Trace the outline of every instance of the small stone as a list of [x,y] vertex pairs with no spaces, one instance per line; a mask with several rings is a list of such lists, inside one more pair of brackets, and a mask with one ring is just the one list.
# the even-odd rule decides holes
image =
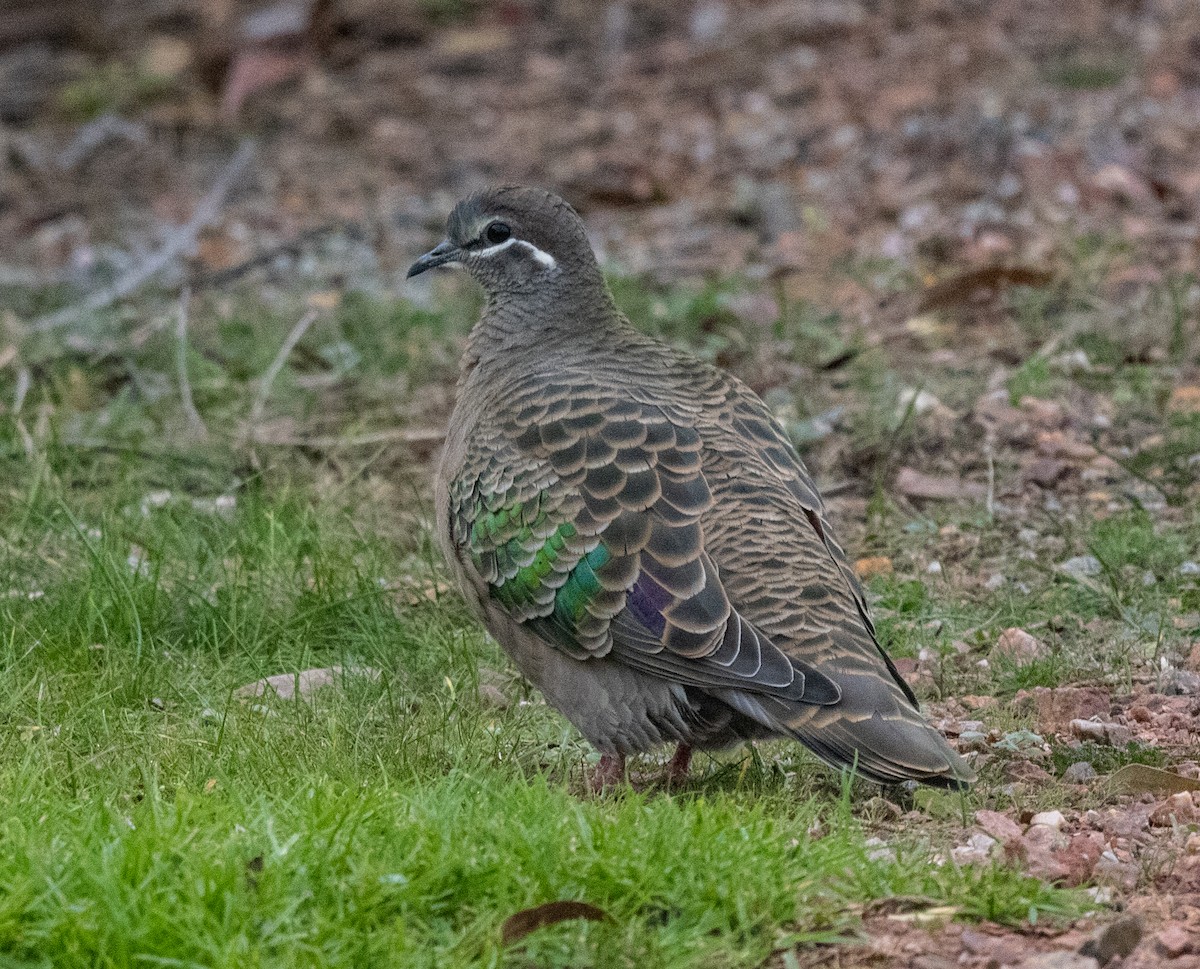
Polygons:
[[[379,679],[380,670],[367,667],[344,669],[340,665],[327,668],[310,669],[298,672],[277,674],[234,689],[234,695],[241,699],[275,696],[282,700],[304,699],[321,689],[340,684],[351,678]],[[252,709],[258,709],[256,704]]]
[[1128,892],[1134,889],[1143,873],[1140,865],[1132,862],[1122,862],[1109,852],[1105,852],[1092,871],[1094,880],[1115,888],[1123,892]]
[[1171,667],[1164,671],[1160,679],[1157,692],[1169,696],[1195,696],[1200,695],[1200,673]]
[[1006,584],[1007,580],[1005,576],[997,573],[992,575],[984,584],[985,589],[989,591],[995,591],[1000,589]]
[[993,709],[999,705],[997,698],[989,696],[973,695],[966,695],[960,698],[960,702],[968,709],[974,711]]
[[927,574],[936,575],[942,574],[944,568],[939,560],[932,560],[927,566],[925,570]]
[[1176,958],[1188,952],[1194,943],[1192,935],[1183,924],[1175,922],[1167,925],[1160,929],[1156,937],[1156,944],[1159,951],[1170,958]]
[[1031,826],[1045,826],[1057,831],[1060,830],[1065,822],[1065,817],[1060,811],[1054,810],[1055,811],[1042,812],[1035,814],[1030,821]]
[[1079,948],[1080,954],[1093,957],[1101,966],[1105,966],[1115,959],[1128,957],[1140,943],[1143,935],[1142,919],[1135,915],[1124,915],[1101,928]]
[[1019,840],[1023,832],[1019,824],[1009,816],[1001,812],[985,810],[978,810],[974,816],[976,823],[980,825],[987,834],[1001,842],[1006,842]]
[[868,849],[867,854],[867,858],[872,861],[895,861],[895,851],[882,839],[875,836],[865,839],[864,844]]
[[1024,472],[1027,479],[1045,488],[1052,487],[1069,473],[1070,467],[1066,462],[1059,459],[1046,457],[1038,457],[1025,466]]
[[1180,565],[1179,571],[1181,575],[1200,575],[1200,563],[1192,561],[1186,561]]
[[996,642],[992,652],[997,655],[1008,659],[1019,665],[1025,664],[1045,657],[1049,654],[1046,646],[1026,631],[1016,627],[1011,627],[1003,631]]
[[977,832],[969,837],[966,845],[955,847],[951,852],[954,862],[960,865],[982,863],[987,861],[998,842],[989,835]]
[[1089,555],[1084,555],[1071,558],[1059,564],[1058,568],[1062,571],[1075,577],[1092,577],[1102,573],[1102,565],[1096,557]]
[[1081,761],[1070,765],[1063,773],[1062,779],[1065,783],[1074,784],[1086,784],[1096,779],[1098,775],[1093,765],[1085,761]]
[[1031,691],[1019,691],[1013,701],[1022,708],[1032,702],[1039,729],[1054,733],[1066,731],[1070,722],[1075,719],[1106,718],[1112,705],[1110,692],[1100,687],[1060,687],[1054,688],[1036,687]]
[[1092,364],[1086,352],[1082,348],[1058,354],[1050,359],[1049,364],[1055,369],[1068,375],[1092,371]]
[[1116,747],[1125,747],[1133,741],[1132,732],[1129,728],[1113,723],[1100,722],[1095,720],[1073,719],[1069,725],[1071,733],[1079,739]]
[[1197,809],[1191,792],[1186,791],[1173,794],[1162,804],[1155,808],[1150,817],[1150,825],[1157,827],[1173,827],[1177,825],[1188,825],[1197,820]]
[[968,751],[981,751],[987,749],[987,735],[979,731],[962,731],[959,736],[959,744],[961,749]]
[[510,699],[499,687],[489,683],[481,683],[478,688],[478,695],[480,702],[483,706],[499,710],[506,710],[511,704]]

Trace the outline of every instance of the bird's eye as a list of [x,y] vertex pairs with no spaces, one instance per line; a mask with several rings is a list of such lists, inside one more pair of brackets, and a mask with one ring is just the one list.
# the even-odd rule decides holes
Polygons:
[[511,236],[511,229],[506,223],[500,222],[493,222],[486,229],[485,235],[488,242],[494,244],[498,244],[508,240]]

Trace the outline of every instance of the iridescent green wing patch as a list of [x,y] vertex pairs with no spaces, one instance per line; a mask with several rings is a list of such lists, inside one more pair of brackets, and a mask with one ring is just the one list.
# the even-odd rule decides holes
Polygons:
[[568,515],[576,503],[546,489],[530,494],[514,482],[504,495],[487,494],[478,480],[470,487],[465,482],[450,490],[456,543],[479,575],[487,582],[488,593],[518,620],[551,619],[566,633],[573,634],[586,616],[587,605],[602,591],[596,571],[610,559],[598,536],[582,536]]

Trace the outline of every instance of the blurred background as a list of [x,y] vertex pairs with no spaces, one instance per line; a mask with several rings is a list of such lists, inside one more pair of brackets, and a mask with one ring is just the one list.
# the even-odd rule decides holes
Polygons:
[[[346,434],[399,443],[402,463],[436,450],[475,293],[450,273],[405,283],[404,269],[438,237],[453,200],[489,182],[535,183],[563,193],[584,215],[621,303],[638,322],[739,372],[768,398],[821,469],[875,486],[893,477],[910,436],[942,470],[980,474],[979,432],[1025,446],[1009,462],[1054,488],[1065,487],[1077,458],[1000,427],[985,394],[1074,396],[1073,417],[1114,412],[1112,373],[1150,366],[1134,394],[1153,419],[1198,408],[1184,364],[1195,363],[1200,186],[1200,7],[1190,0],[720,0],[617,2],[574,0],[8,0],[0,17],[0,406],[21,416],[15,448],[32,454],[36,437],[83,445],[134,432],[209,444],[205,417],[237,440],[293,447]],[[1153,426],[1134,423],[1114,447],[1153,437]],[[1178,462],[1163,473],[1191,486]],[[1100,366],[1099,378],[1058,384]],[[947,372],[926,387],[930,364]]]
[[6,0],[0,24],[0,284],[60,281],[87,288],[118,274],[190,216],[243,137],[255,139],[257,152],[182,258],[165,267],[158,281],[201,280],[287,245],[290,258],[338,254],[345,270],[394,288],[396,271],[436,232],[453,198],[495,180],[536,183],[562,192],[583,212],[613,269],[633,274],[780,276],[791,289],[828,285],[830,262],[846,258],[884,259],[921,274],[1006,260],[1048,266],[1065,231],[1119,230],[1147,255],[1138,277],[1196,263],[1195,215],[1200,199],[1200,9],[1190,0],[651,0],[643,2],[516,0]]

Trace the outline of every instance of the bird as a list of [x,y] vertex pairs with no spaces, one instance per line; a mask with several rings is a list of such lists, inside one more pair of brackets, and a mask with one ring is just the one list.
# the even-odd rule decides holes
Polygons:
[[580,217],[563,198],[537,188],[508,186],[481,190],[457,202],[447,220],[446,239],[411,265],[409,278],[439,267],[462,266],[485,291],[484,309],[465,342],[453,410],[434,483],[437,541],[469,604],[518,669],[601,755],[588,783],[597,792],[626,780],[626,758],[674,743],[667,779],[686,779],[693,750],[719,750],[762,739],[790,737],[830,766],[887,786],[911,781],[963,790],[976,779],[971,769],[921,713],[916,698],[879,642],[864,591],[834,533],[817,486],[786,432],[767,405],[738,377],[641,332],[617,309]]

